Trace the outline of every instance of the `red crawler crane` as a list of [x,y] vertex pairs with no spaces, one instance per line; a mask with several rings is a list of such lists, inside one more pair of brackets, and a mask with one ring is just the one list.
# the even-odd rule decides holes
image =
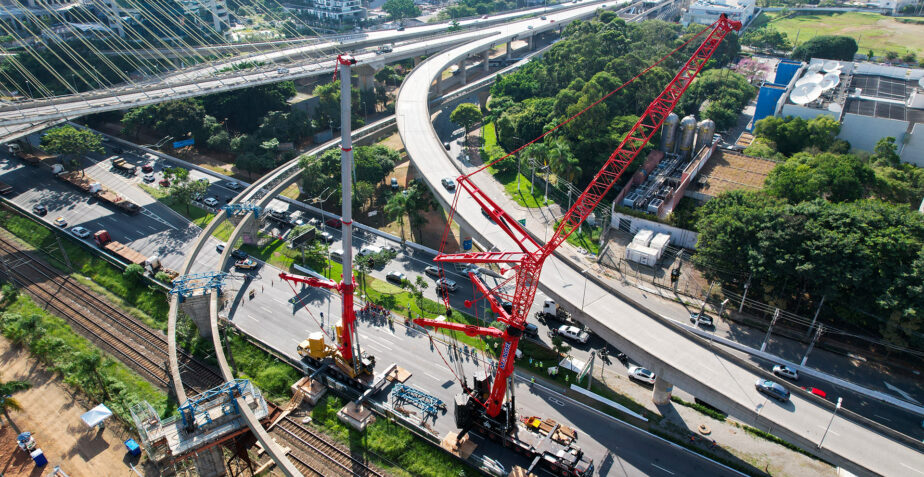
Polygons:
[[471,174],[458,178],[458,184],[467,191],[498,226],[513,239],[520,248],[519,252],[482,252],[438,255],[434,260],[442,262],[515,264],[515,287],[510,314],[500,306],[487,287],[475,274],[469,273],[470,279],[489,302],[492,310],[506,326],[505,330],[424,319],[413,320],[420,325],[461,331],[470,336],[482,335],[502,339],[504,343],[499,357],[497,372],[489,396],[486,389],[490,384],[489,380],[475,381],[475,390],[462,383],[467,393],[457,396],[455,416],[457,426],[466,431],[474,425],[488,430],[511,427],[515,418],[514,406],[505,400],[508,378],[512,375],[515,352],[539,283],[539,276],[545,259],[579,227],[612,187],[627,167],[647,144],[726,35],[741,28],[740,22],[730,20],[723,14],[716,22],[711,32],[663,91],[648,107],[637,122],[566,214],[551,238],[544,246],[538,243],[512,218],[470,180]]

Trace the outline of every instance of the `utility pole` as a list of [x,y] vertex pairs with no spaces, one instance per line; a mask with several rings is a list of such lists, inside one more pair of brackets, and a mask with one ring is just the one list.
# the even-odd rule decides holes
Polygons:
[[697,324],[699,320],[699,316],[701,316],[704,312],[706,304],[708,299],[711,294],[713,287],[716,282],[712,281],[710,284],[709,288],[706,293],[701,304],[701,306],[697,319]]
[[832,424],[837,412],[841,408],[842,402],[842,397],[838,397],[835,409],[832,414],[832,416],[827,427],[826,426],[825,432],[822,437],[817,447],[821,448],[824,440]]
[[746,296],[751,282],[751,277],[750,273],[748,279],[746,282],[744,286],[744,291],[739,309],[739,313],[741,313],[746,300]]
[[775,324],[779,317],[780,313],[779,307],[777,308],[772,319],[772,320],[762,344],[760,350],[762,352],[765,350],[767,343],[771,334],[772,328]]
[[823,295],[809,328],[808,329],[806,334],[806,338],[811,335],[813,329],[815,325],[821,310],[826,297],[826,295]]
[[799,366],[804,366],[810,353],[813,349],[815,344],[818,340],[823,332],[823,325],[819,325],[819,326]]

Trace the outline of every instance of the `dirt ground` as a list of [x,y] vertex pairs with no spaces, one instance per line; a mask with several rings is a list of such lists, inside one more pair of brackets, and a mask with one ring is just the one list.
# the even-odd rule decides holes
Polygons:
[[63,384],[59,376],[45,370],[43,365],[6,339],[0,337],[0,371],[3,380],[21,380],[31,382],[33,387],[14,396],[23,407],[22,411],[11,412],[10,416],[22,432],[31,431],[39,447],[48,459],[48,465],[44,468],[37,468],[30,457],[20,450],[16,443],[16,434],[4,418],[0,432],[0,476],[7,477],[48,475],[57,464],[70,476],[120,476],[131,475],[130,464],[138,465],[137,459],[129,459],[123,442],[133,436],[111,419],[103,431],[91,430],[81,421],[80,416],[95,405],[76,395]]

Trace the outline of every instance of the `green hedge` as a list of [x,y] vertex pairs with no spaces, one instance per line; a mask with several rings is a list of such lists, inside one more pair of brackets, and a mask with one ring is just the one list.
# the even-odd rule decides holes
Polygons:
[[695,402],[688,402],[672,394],[671,400],[676,403],[693,409],[712,418],[722,422],[726,421],[727,416],[728,415],[712,408]]

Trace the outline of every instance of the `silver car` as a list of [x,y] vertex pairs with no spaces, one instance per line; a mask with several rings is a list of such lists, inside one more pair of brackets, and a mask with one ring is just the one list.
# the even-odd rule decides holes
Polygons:
[[796,381],[799,379],[798,372],[794,369],[791,368],[784,365],[775,365],[772,370],[775,375]]

